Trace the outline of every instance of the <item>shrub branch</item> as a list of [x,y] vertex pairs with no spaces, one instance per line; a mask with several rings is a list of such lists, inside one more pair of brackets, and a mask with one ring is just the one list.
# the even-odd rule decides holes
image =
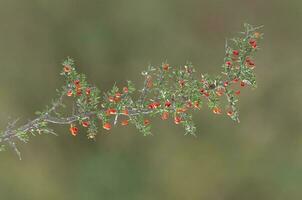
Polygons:
[[[68,58],[62,63],[63,67],[61,74],[65,79],[65,83],[58,92],[58,98],[52,102],[51,106],[41,112],[37,112],[37,117],[23,125],[17,127],[17,120],[9,123],[5,130],[0,133],[0,150],[4,150],[7,145],[11,147],[20,156],[20,152],[17,148],[16,141],[28,142],[30,135],[33,135],[45,133],[57,135],[48,125],[51,124],[70,125],[69,132],[75,137],[79,132],[78,127],[79,125],[87,128],[87,137],[94,140],[99,130],[99,124],[104,129],[108,131],[114,126],[119,124],[126,126],[131,123],[144,135],[151,135],[151,117],[158,116],[164,121],[171,117],[175,124],[183,125],[186,134],[195,135],[196,128],[192,119],[191,110],[202,110],[205,102],[214,114],[219,115],[225,113],[234,121],[239,122],[239,115],[238,102],[241,89],[248,86],[254,88],[256,87],[256,83],[254,71],[255,66],[254,57],[254,53],[259,49],[258,42],[263,37],[262,33],[258,32],[261,27],[254,27],[248,24],[244,24],[244,32],[241,32],[239,36],[226,42],[225,47],[225,56],[221,75],[212,77],[206,74],[201,74],[197,79],[195,69],[190,62],[181,67],[171,66],[166,62],[159,66],[149,66],[146,71],[142,72],[144,79],[143,89],[138,90],[139,96],[136,100],[133,95],[136,91],[134,85],[130,80],[122,89],[114,85],[112,89],[105,93],[101,97],[99,89],[87,82],[84,74],[80,74],[76,71],[76,67],[73,59]],[[64,114],[65,108],[68,104],[67,99],[72,99],[72,113],[68,115]],[[227,103],[222,102],[224,95]]]

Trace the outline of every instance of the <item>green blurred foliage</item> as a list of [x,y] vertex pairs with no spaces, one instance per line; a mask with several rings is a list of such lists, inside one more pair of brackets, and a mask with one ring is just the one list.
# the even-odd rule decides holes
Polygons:
[[125,200],[182,199],[205,199],[250,200],[286,199],[297,200],[302,198],[302,140],[301,65],[302,28],[299,23],[302,19],[302,2],[298,0],[281,1],[245,0],[231,0],[227,1],[211,0],[155,0],[151,1],[141,0],[116,1],[92,0],[81,1],[69,0],[30,0],[26,1],[8,0],[0,0],[0,111],[0,126],[4,129],[8,120],[20,117],[20,123],[34,117],[34,111],[43,109],[55,95],[55,89],[60,87],[62,83],[59,74],[61,68],[60,63],[68,55],[76,59],[80,71],[86,74],[91,82],[96,84],[102,91],[108,90],[115,82],[119,85],[125,84],[127,80],[132,80],[137,84],[142,84],[140,73],[149,63],[158,64],[166,60],[172,65],[183,65],[187,60],[196,65],[197,71],[218,74],[223,60],[225,38],[233,36],[236,32],[241,30],[244,21],[255,25],[264,25],[265,39],[256,58],[257,68],[258,90],[244,90],[240,99],[241,123],[237,124],[225,117],[213,115],[207,109],[194,116],[199,133],[197,138],[183,135],[183,131],[171,122],[154,121],[153,130],[154,136],[143,137],[132,127],[116,128],[109,134],[101,131],[96,142],[88,141],[83,134],[76,138],[69,136],[68,127],[58,127],[59,137],[45,135],[35,137],[27,144],[21,144],[20,148],[23,155],[22,162],[10,150],[0,154],[0,199],[44,200],[61,199],[121,199]]

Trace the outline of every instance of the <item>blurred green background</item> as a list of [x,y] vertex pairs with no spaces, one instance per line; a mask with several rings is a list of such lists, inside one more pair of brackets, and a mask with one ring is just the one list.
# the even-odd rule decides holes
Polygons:
[[249,0],[230,0],[226,1],[210,0],[149,0],[105,1],[89,0],[83,1],[61,0],[0,0],[0,127],[4,128],[10,119],[20,118],[20,124],[34,117],[34,111],[43,109],[55,95],[55,89],[60,87],[63,81],[59,75],[62,60],[68,56],[74,57],[79,66],[79,70],[87,75],[91,83],[95,83],[102,91],[106,91],[116,82],[121,85],[127,80],[133,80],[138,86],[142,84],[140,73],[149,64],[159,64],[166,59],[172,65],[182,65],[188,60],[194,64],[199,72],[218,74],[223,61],[225,38],[233,37],[237,31],[241,31],[244,21],[256,25],[264,25],[265,39],[260,45],[262,50],[256,55],[258,90],[244,90],[240,100],[241,124],[234,123],[225,116],[217,116],[206,110],[194,115],[198,130],[198,138],[183,135],[184,131],[172,123],[157,121],[153,126],[153,136],[144,137],[133,127],[122,128],[116,127],[109,135],[101,131],[96,142],[88,141],[84,133],[74,138],[69,135],[68,126],[58,127],[59,137],[45,135],[33,137],[28,144],[19,144],[23,160],[19,161],[11,150],[0,154],[0,199],[7,200],[99,199],[148,200],[161,199],[170,200],[256,200],[302,199],[302,118],[301,109],[302,81],[301,77],[302,69],[301,51],[302,41],[302,0],[277,1]]

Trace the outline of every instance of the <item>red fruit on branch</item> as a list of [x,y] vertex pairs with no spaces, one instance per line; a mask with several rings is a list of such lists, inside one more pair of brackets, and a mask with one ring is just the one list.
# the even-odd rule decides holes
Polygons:
[[150,120],[146,119],[144,121],[144,125],[146,126],[150,124]]
[[89,121],[83,121],[82,124],[82,126],[87,128],[90,124]]
[[253,48],[255,49],[257,47],[257,43],[256,40],[252,39],[248,41],[250,42],[249,43],[252,47]]
[[234,93],[237,95],[240,95],[241,91],[240,93],[240,90],[238,90]]
[[209,97],[211,95],[207,92],[202,93],[207,97]]
[[67,92],[67,96],[70,97],[74,94],[73,93],[72,90],[68,90]]
[[108,97],[109,102],[115,102],[115,98],[111,96]]
[[229,117],[232,117],[233,113],[233,111],[228,111],[227,114]]
[[183,113],[187,111],[187,109],[185,108],[179,108],[175,111],[178,113]]
[[231,67],[232,63],[231,61],[226,61],[226,63],[225,63],[227,67]]
[[125,115],[129,115],[129,111],[126,109],[122,111],[122,114]]
[[129,124],[129,120],[123,120],[121,123],[122,126],[127,126]]
[[169,113],[166,111],[162,113],[161,119],[163,120],[167,120],[169,117]]
[[112,129],[111,128],[111,124],[107,122],[108,123],[104,123],[103,125],[103,129],[108,130]]
[[216,108],[213,108],[213,113],[216,114],[222,114],[222,110],[218,107],[214,107]]
[[224,87],[227,87],[229,83],[227,80],[225,83],[224,81]]
[[82,94],[82,90],[77,88],[76,94],[79,96],[83,95]]
[[71,125],[70,129],[69,129],[71,134],[74,136],[76,136],[78,132],[78,128],[72,124]]
[[80,80],[75,80],[74,83],[76,86],[79,86],[80,82]]
[[113,108],[109,108],[106,112],[107,115],[113,115],[117,114],[117,110]]
[[124,87],[123,90],[124,93],[128,93],[129,91],[128,87]]
[[170,107],[171,106],[171,102],[170,101],[166,101],[165,103],[165,107]]
[[183,121],[182,120],[180,116],[175,116],[174,118],[174,122],[175,124],[179,124]]
[[92,90],[88,87],[87,89],[86,87],[86,95],[90,95],[91,91]]
[[70,67],[72,66],[66,65],[65,65],[63,69],[65,73],[70,73],[72,68]]
[[218,96],[222,96],[224,92],[224,89],[222,88],[218,88],[216,91],[216,95]]
[[163,70],[168,71],[169,69],[169,64],[165,64],[161,67],[163,67]]
[[122,94],[118,92],[115,94],[116,99],[117,98],[121,98]]
[[238,56],[239,55],[239,51],[238,50],[234,50],[233,53],[234,56]]
[[194,108],[199,109],[200,109],[199,104],[198,100],[197,102],[196,100],[194,103]]
[[179,84],[181,88],[184,87],[185,83],[185,81],[183,80],[179,80]]
[[241,80],[240,86],[243,87],[245,86],[245,83],[242,81]]

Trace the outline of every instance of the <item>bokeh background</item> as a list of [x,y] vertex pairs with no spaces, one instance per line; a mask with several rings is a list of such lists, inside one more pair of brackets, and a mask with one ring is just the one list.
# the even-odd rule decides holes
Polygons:
[[166,59],[172,65],[181,65],[191,60],[199,72],[218,74],[223,60],[225,38],[233,37],[237,31],[241,31],[244,21],[256,25],[264,25],[265,39],[260,45],[262,49],[257,56],[257,72],[258,90],[244,90],[240,99],[241,124],[234,123],[225,116],[217,116],[206,110],[194,115],[198,130],[198,137],[184,136],[184,131],[172,123],[157,121],[153,126],[153,136],[143,137],[132,127],[123,128],[117,127],[108,135],[101,130],[96,142],[87,141],[84,131],[79,137],[71,137],[68,131],[68,126],[61,126],[56,129],[59,133],[58,137],[46,135],[31,138],[29,144],[19,144],[23,160],[19,161],[17,156],[10,150],[0,154],[0,199],[7,200],[20,199],[24,200],[49,199],[68,200],[93,199],[152,200],[156,199],[173,200],[243,200],[280,200],[286,199],[297,200],[302,198],[302,116],[301,112],[302,78],[302,47],[302,0],[282,0],[225,0],[147,0],[107,1],[87,0],[83,1],[67,0],[0,0],[0,126],[2,130],[11,119],[19,118],[21,124],[34,117],[34,111],[43,109],[55,95],[55,89],[60,87],[63,81],[59,75],[62,60],[68,56],[75,58],[80,71],[86,74],[91,82],[96,84],[102,91],[106,91],[115,83],[122,85],[127,80],[133,80],[137,86],[142,84],[140,73],[149,64],[159,64]]

